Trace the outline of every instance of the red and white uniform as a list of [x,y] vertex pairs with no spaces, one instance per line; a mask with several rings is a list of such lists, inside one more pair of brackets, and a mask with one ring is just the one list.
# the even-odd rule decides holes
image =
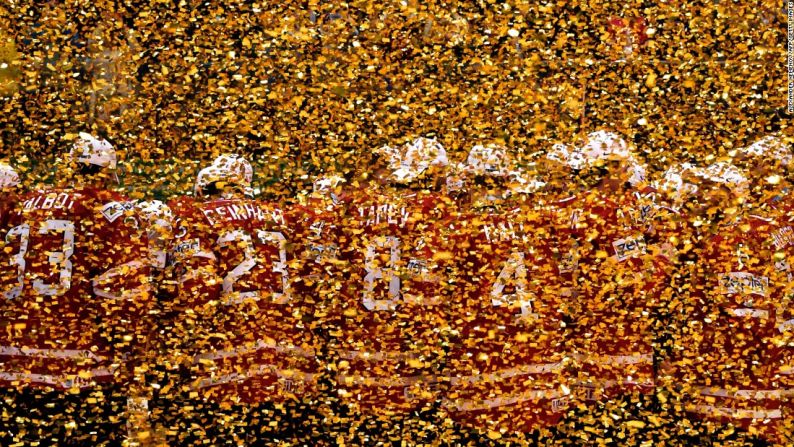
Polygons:
[[120,383],[129,379],[129,368],[117,369],[120,362],[146,343],[147,331],[143,326],[151,304],[145,236],[138,232],[132,204],[114,193],[87,188],[40,190],[23,195],[11,214],[1,240],[6,267],[0,273],[0,312],[4,329],[0,338],[0,381],[6,386],[28,385],[68,389],[89,387],[99,383]]
[[633,193],[607,194],[594,190],[562,201],[550,208],[556,240],[556,247],[562,284],[560,294],[568,299],[565,312],[570,320],[567,326],[572,356],[579,364],[577,382],[584,390],[586,400],[597,400],[632,390],[650,392],[654,384],[652,315],[656,306],[660,305],[661,294],[669,269],[671,253],[666,233],[672,229],[656,224],[655,208],[637,199]]
[[451,260],[445,222],[453,213],[452,206],[444,196],[422,192],[406,192],[401,195],[385,195],[376,191],[363,191],[347,205],[344,233],[343,260],[348,263],[334,313],[339,330],[331,342],[338,365],[337,387],[341,402],[368,414],[402,414],[427,406],[434,401],[437,376],[441,373],[441,359],[445,308],[454,298],[449,276]]
[[702,419],[722,423],[730,423],[771,439],[775,437],[784,416],[782,405],[783,390],[778,375],[781,370],[781,348],[775,343],[779,336],[778,307],[791,285],[794,234],[791,223],[748,214],[734,223],[722,225],[712,237],[704,239],[692,284],[691,300],[696,304],[684,330],[676,363],[677,381],[688,395],[687,410]]
[[451,226],[455,257],[458,265],[456,298],[450,323],[457,336],[447,362],[448,388],[445,393],[444,406],[454,421],[484,432],[528,433],[544,426],[556,424],[566,409],[567,392],[563,382],[565,343],[562,327],[562,303],[553,283],[558,276],[548,225],[535,213],[526,213],[519,209],[489,214],[470,214],[456,220]]
[[300,247],[309,229],[292,223],[290,215],[278,205],[247,199],[217,199],[204,202],[185,200],[173,201],[170,205],[177,221],[174,254],[180,276],[174,328],[185,332],[178,335],[176,351],[190,357],[191,386],[210,401],[254,404],[304,398],[313,394],[318,370],[312,333],[306,322],[307,308],[300,284],[304,274]]

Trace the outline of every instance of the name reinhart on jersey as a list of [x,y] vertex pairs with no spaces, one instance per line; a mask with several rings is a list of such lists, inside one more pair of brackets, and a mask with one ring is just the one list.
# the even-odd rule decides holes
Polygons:
[[262,209],[260,206],[254,203],[236,204],[232,203],[211,208],[205,208],[201,210],[209,223],[213,225],[221,221],[227,222],[232,221],[248,220],[261,221],[269,221],[279,225],[285,225],[285,220],[283,211],[277,208],[269,210]]

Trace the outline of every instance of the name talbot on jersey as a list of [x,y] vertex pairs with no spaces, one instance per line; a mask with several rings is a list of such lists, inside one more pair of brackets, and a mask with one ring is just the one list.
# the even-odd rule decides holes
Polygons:
[[232,204],[201,210],[209,222],[213,225],[220,221],[249,220],[262,221],[266,220],[281,225],[285,224],[283,213],[280,209],[264,210],[259,206],[255,204],[248,203],[244,205]]
[[50,193],[48,194],[38,195],[24,202],[24,210],[39,209],[72,209],[74,205],[73,197],[69,194],[65,193]]
[[516,224],[509,222],[500,222],[496,224],[487,224],[482,227],[482,231],[488,242],[499,241],[514,241],[512,240],[527,242],[528,236],[524,230],[524,226],[521,222]]

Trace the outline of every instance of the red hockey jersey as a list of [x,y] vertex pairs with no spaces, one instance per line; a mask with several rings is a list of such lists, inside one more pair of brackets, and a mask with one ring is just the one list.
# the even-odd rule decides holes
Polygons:
[[538,212],[519,210],[487,214],[469,214],[458,219],[451,226],[459,288],[449,314],[451,328],[456,335],[446,367],[448,386],[445,390],[444,406],[454,420],[480,430],[504,433],[528,433],[545,425],[555,424],[564,412],[568,396],[564,372],[565,343],[563,330],[564,312],[563,302],[558,292],[559,273],[551,242],[550,228]]
[[309,324],[312,309],[307,306],[301,280],[306,275],[300,246],[317,233],[309,234],[311,225],[303,227],[278,205],[246,199],[219,199],[203,202],[175,201],[170,204],[176,220],[176,237],[173,256],[176,262],[179,279],[177,303],[171,313],[173,317],[175,351],[189,357],[191,386],[208,400],[252,403],[306,398],[314,393],[317,370],[314,339]]
[[628,192],[611,194],[594,190],[559,202],[549,209],[556,239],[555,255],[560,259],[558,269],[562,278],[561,295],[569,297],[564,309],[570,320],[566,326],[572,357],[578,364],[578,382],[586,400],[595,400],[628,390],[651,391],[654,381],[652,316],[661,302],[666,278],[671,269],[671,257],[675,256],[674,244],[670,242],[676,230],[652,205]]
[[26,384],[68,389],[91,386],[95,383],[124,381],[129,379],[129,369],[116,370],[119,364],[126,365],[147,341],[146,315],[151,305],[145,237],[138,229],[132,203],[113,193],[87,189],[52,189],[36,191],[23,196],[11,214],[2,242],[7,267],[0,272],[0,292],[4,297],[0,302],[3,330],[0,336],[0,378],[4,384],[14,386]]
[[784,415],[785,377],[779,376],[785,369],[783,345],[779,343],[781,335],[780,305],[791,285],[794,233],[791,222],[752,215],[748,215],[733,223],[723,225],[715,235],[705,240],[699,248],[699,260],[693,268],[691,298],[694,310],[684,328],[675,365],[677,382],[682,386],[688,398],[687,410],[698,417],[722,423],[729,422],[771,439],[777,437]]
[[[780,349],[781,356],[776,375],[783,393],[782,412],[782,421],[789,421],[788,424],[784,423],[777,434],[779,438],[790,440],[794,438],[794,272],[791,267],[791,260],[782,261],[776,260],[776,270],[785,272],[786,284],[782,299],[778,304],[776,315],[777,319],[777,331],[775,341],[776,346]],[[788,252],[794,245],[794,208],[787,199],[784,203],[780,203],[777,218],[778,227],[773,236],[776,248],[782,248]]]
[[402,413],[429,405],[434,401],[437,377],[441,372],[444,336],[444,306],[454,298],[452,287],[447,222],[454,212],[447,198],[432,193],[407,191],[401,195],[386,195],[379,192],[368,191],[352,199],[347,208],[342,248],[343,258],[347,265],[334,313],[338,330],[331,339],[338,369],[337,386],[342,403],[368,412],[387,413]]

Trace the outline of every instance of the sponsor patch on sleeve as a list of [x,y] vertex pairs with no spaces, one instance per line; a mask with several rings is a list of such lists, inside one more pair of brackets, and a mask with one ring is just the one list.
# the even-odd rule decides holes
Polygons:
[[191,239],[178,243],[174,248],[174,252],[178,254],[194,254],[200,252],[201,250],[200,242],[198,238]]
[[748,295],[752,294],[767,297],[769,288],[769,278],[764,276],[758,276],[744,272],[729,272],[719,276],[719,286],[721,294],[731,294]]
[[632,257],[639,257],[646,254],[646,246],[645,241],[642,235],[638,235],[634,237],[629,236],[623,239],[620,239],[613,242],[613,247],[615,251],[615,256],[619,262]]

